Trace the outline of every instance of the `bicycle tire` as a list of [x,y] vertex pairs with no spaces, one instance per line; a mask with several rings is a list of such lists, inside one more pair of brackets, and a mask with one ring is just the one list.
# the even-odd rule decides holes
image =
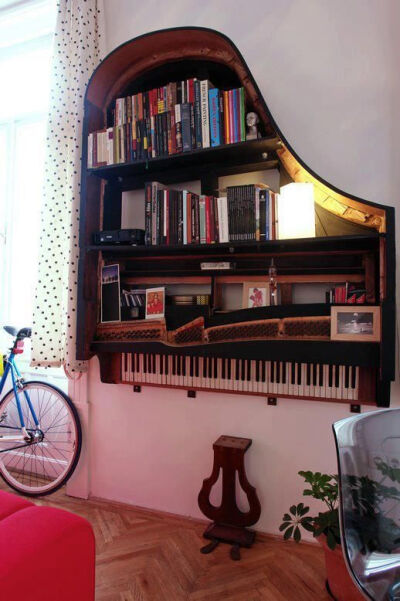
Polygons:
[[[61,488],[71,477],[79,461],[82,444],[82,430],[77,410],[70,398],[56,386],[41,381],[32,380],[24,382],[23,389],[18,392],[31,391],[30,397],[40,422],[52,410],[54,403],[48,407],[50,400],[45,401],[44,393],[41,400],[39,393],[37,399],[32,397],[32,390],[44,390],[52,394],[59,404],[58,413],[54,419],[62,420],[64,416],[58,417],[64,406],[73,430],[56,431],[55,427],[69,427],[56,422],[47,426],[47,430],[41,422],[43,430],[43,440],[30,445],[22,445],[16,449],[0,453],[0,475],[9,487],[25,495],[33,497],[49,495]],[[16,429],[19,424],[16,415],[16,405],[14,392],[11,388],[0,402],[0,419],[3,435],[9,426],[11,432]],[[57,444],[68,444],[71,448],[61,450],[60,446],[56,447],[54,442],[50,437],[56,434],[74,435],[72,440],[65,440],[58,438]],[[47,472],[46,467],[56,471],[55,466],[67,462],[66,467],[50,482],[52,474]],[[33,431],[33,420],[29,423],[30,414],[26,410],[27,404],[23,397],[22,402],[25,406],[25,412],[24,416],[28,430]],[[3,458],[12,457],[14,461],[17,455],[17,464],[23,460],[23,469],[18,468]],[[4,450],[8,444],[11,450],[12,443],[2,443],[0,438],[0,450]],[[25,473],[25,463],[31,464],[32,468]],[[32,475],[33,463],[36,467],[36,472]],[[38,485],[41,480],[49,482],[46,484]],[[34,449],[28,456],[26,449]],[[10,416],[5,412],[10,405]],[[30,484],[36,479],[36,487]],[[15,408],[11,405],[14,398]],[[67,451],[71,456],[64,456]],[[18,477],[24,481],[19,483]],[[44,454],[47,446],[47,456]],[[38,467],[43,472],[39,474]],[[41,456],[37,453],[40,448]],[[9,473],[12,467],[13,474]],[[54,458],[54,453],[59,455]],[[11,424],[15,422],[15,426]]]

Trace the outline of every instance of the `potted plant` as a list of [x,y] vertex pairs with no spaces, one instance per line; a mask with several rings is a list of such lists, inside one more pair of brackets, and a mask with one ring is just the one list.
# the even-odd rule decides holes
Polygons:
[[[338,505],[338,476],[300,470],[299,475],[304,478],[307,487],[303,492],[303,496],[310,497],[322,501],[326,508],[315,516],[309,516],[310,508],[302,503],[290,507],[289,512],[284,514],[280,529],[285,540],[292,538],[298,543],[301,539],[302,529],[312,533],[324,548],[327,577],[327,587],[332,596],[338,601],[362,601],[364,598],[354,584],[347,569],[341,548]],[[383,506],[388,500],[400,502],[400,491],[392,485],[386,487],[382,481],[387,477],[393,482],[400,483],[400,469],[398,474],[382,460],[376,459],[376,468],[383,478],[378,483],[367,476],[360,476],[347,475],[343,480],[344,511],[346,523],[356,529],[360,546],[360,553],[365,554],[375,551],[389,553],[398,548],[400,539],[400,528],[387,514],[387,505]],[[379,532],[375,526],[379,519]]]

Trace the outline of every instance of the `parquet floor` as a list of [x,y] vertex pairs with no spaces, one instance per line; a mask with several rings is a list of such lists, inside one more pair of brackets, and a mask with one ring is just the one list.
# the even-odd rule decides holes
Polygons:
[[[190,520],[101,501],[84,501],[68,497],[62,491],[35,503],[63,508],[82,516],[91,522],[96,536],[97,550],[96,601],[330,601],[324,587],[324,568],[322,551],[318,547],[281,542],[273,539],[256,543],[253,548],[242,550],[242,560],[236,563],[230,559],[227,546],[222,545],[209,555],[200,554],[199,549],[205,543],[201,536],[205,526]],[[0,488],[7,489],[2,482]]]

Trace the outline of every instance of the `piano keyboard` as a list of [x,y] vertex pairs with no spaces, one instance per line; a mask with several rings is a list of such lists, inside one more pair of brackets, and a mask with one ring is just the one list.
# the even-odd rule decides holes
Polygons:
[[360,388],[360,368],[356,366],[330,365],[314,363],[303,363],[279,361],[272,361],[177,355],[166,355],[147,353],[122,353],[122,382],[138,385],[146,385],[168,387],[177,387],[190,390],[212,390],[224,392],[245,393],[268,396],[296,397],[330,399],[349,401],[358,401]]

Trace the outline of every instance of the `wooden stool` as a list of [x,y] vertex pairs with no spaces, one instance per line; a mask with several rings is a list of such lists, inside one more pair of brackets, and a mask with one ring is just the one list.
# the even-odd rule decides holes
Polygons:
[[[212,472],[210,477],[204,480],[198,499],[200,509],[213,523],[208,526],[202,536],[213,541],[201,549],[201,553],[211,553],[221,541],[232,545],[231,559],[240,560],[240,546],[249,547],[253,544],[256,532],[246,529],[258,521],[261,513],[261,506],[254,487],[248,482],[244,466],[244,454],[252,443],[252,439],[223,435],[213,444],[214,454],[214,463]],[[222,501],[219,507],[212,506],[209,499],[212,487],[218,480],[220,469],[222,469]],[[236,470],[238,474],[239,483],[246,494],[249,504],[249,511],[243,513],[236,505]]]

